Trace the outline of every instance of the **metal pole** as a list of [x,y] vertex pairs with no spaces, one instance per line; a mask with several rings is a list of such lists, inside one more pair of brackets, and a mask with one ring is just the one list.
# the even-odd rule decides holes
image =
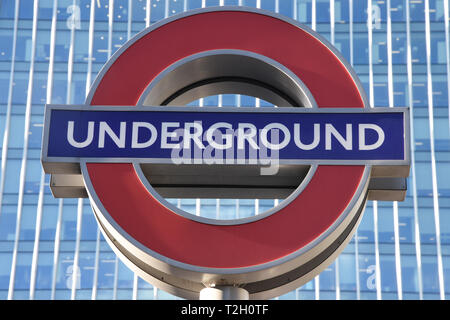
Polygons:
[[249,292],[242,288],[231,286],[217,286],[213,287],[208,287],[201,290],[199,300],[249,300]]

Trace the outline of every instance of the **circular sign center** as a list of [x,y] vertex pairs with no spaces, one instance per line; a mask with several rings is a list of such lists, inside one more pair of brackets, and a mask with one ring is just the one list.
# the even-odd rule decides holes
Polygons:
[[[188,218],[207,223],[230,224],[245,223],[263,218],[277,211],[291,201],[304,189],[318,166],[302,165],[280,165],[278,155],[272,152],[271,157],[261,163],[255,160],[254,165],[236,163],[231,148],[235,145],[242,145],[243,153],[246,146],[238,134],[252,136],[246,142],[260,150],[266,145],[275,146],[288,136],[276,127],[260,132],[249,126],[244,126],[239,130],[231,130],[225,127],[200,133],[196,132],[196,142],[207,143],[210,138],[216,146],[226,141],[229,145],[222,148],[223,152],[216,150],[212,151],[214,159],[207,164],[197,165],[192,169],[192,153],[183,161],[187,153],[180,150],[173,150],[172,164],[158,165],[142,163],[135,167],[141,179],[151,193],[159,193],[160,199],[176,213]],[[174,63],[161,72],[145,89],[138,102],[137,106],[181,106],[211,95],[237,94],[255,97],[266,101],[277,107],[296,107],[317,108],[317,104],[308,88],[293,72],[276,61],[261,55],[249,51],[228,49],[206,51],[189,56]],[[170,136],[182,142],[187,128],[180,128],[178,122],[173,122]],[[231,209],[235,213],[218,215],[220,205]],[[234,210],[239,207],[238,199],[242,199],[241,204],[245,208],[254,208],[249,210]],[[247,205],[251,199],[261,199],[261,207],[253,201],[251,205]],[[198,151],[203,155],[210,151],[206,149]],[[203,172],[202,177],[196,174],[199,169]],[[214,203],[203,200],[215,198]],[[162,186],[170,184],[170,188]],[[212,205],[217,208],[211,210]]]

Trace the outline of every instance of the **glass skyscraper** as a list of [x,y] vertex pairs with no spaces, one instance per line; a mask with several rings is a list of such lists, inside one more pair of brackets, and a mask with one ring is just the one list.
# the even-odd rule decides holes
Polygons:
[[[190,9],[213,6],[250,6],[280,13],[307,25],[325,37],[340,50],[357,72],[373,107],[396,107],[405,106],[410,107],[412,160],[407,195],[404,202],[368,202],[361,224],[350,243],[336,261],[313,280],[278,299],[450,299],[450,126],[450,57],[449,0],[111,0],[0,0],[0,130],[1,142],[0,201],[0,299],[178,299],[155,288],[132,273],[113,253],[97,227],[88,199],[55,199],[50,192],[48,175],[43,174],[40,159],[44,107],[45,103],[62,104],[83,104],[92,82],[103,65],[116,50],[135,34],[159,20]],[[226,219],[257,214],[275,206],[280,200],[246,199],[170,199],[174,204],[191,213]],[[265,107],[267,102],[250,97],[233,95],[221,95],[201,99],[193,105]]]

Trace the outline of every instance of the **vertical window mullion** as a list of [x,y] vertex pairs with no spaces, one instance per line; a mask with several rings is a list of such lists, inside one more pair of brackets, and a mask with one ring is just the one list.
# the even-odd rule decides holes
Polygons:
[[[359,250],[358,229],[356,229],[355,232],[354,236],[355,250],[354,257],[355,255],[355,267],[356,273],[355,271],[356,281],[356,296],[357,300],[360,300],[360,283],[359,268],[360,270],[359,261]],[[353,68],[354,62],[353,47],[353,0],[349,0],[349,37],[350,59],[350,63]]]
[[[334,47],[335,43],[335,4],[334,0],[330,0],[329,8],[330,14],[330,37],[331,43]],[[339,255],[335,260],[335,288],[336,300],[340,300],[340,287],[339,266]]]
[[[36,280],[39,249],[40,234],[42,221],[44,192],[45,176],[44,172],[41,168],[41,175],[37,209],[35,237],[33,251],[32,263],[30,279],[30,300],[33,300],[35,296],[35,288]],[[55,49],[56,29],[57,1],[58,0],[53,0],[52,21],[50,33],[50,43],[49,62],[47,82],[46,91],[46,102],[48,105],[51,101],[53,86],[54,55]]]
[[54,253],[53,264],[52,277],[51,300],[55,300],[56,292],[56,286],[58,270],[59,254],[60,243],[61,235],[62,224],[63,204],[63,199],[59,199],[58,206],[58,214],[55,233],[54,246]]
[[95,0],[91,0],[90,7],[89,29],[88,38],[88,57],[86,85],[85,89],[86,95],[86,97],[88,93],[91,85],[92,71],[93,52],[94,34],[95,4]]
[[138,277],[136,273],[134,273],[133,278],[133,285],[132,296],[132,300],[137,300],[138,298]]
[[11,59],[10,72],[9,84],[8,89],[8,97],[6,111],[6,115],[4,132],[3,139],[1,159],[0,191],[0,216],[2,212],[3,195],[5,183],[6,172],[9,140],[11,120],[12,102],[13,89],[14,81],[14,74],[16,55],[18,27],[18,22],[19,8],[20,0],[16,0],[15,5],[14,21],[13,32],[13,38]]
[[[71,300],[76,300],[77,279],[80,272],[79,263],[79,252],[81,236],[82,221],[83,207],[83,198],[79,198],[77,202],[77,213],[76,232],[75,249],[73,261],[72,275],[71,294]],[[70,32],[70,41],[68,61],[67,82],[67,91],[66,104],[71,104],[73,92],[72,93],[73,74],[74,54],[75,38],[75,34],[76,24],[72,22]],[[76,6],[76,0],[73,0],[72,6]]]
[[132,18],[133,2],[132,0],[128,0],[128,8],[127,25],[127,39],[128,41],[131,37]]
[[[89,41],[88,56],[88,66],[86,82],[86,88],[85,95],[88,95],[91,83],[92,62],[93,58],[93,47],[95,27],[95,0],[91,0],[90,12],[89,23],[89,32],[88,37]],[[94,258],[94,266],[92,287],[91,300],[96,300],[97,295],[99,263],[100,239],[100,230],[97,225],[96,240],[96,246]],[[128,30],[128,34],[130,34],[130,30]],[[130,10],[129,15],[130,16]]]
[[[372,47],[373,37],[372,35],[373,31],[372,0],[368,0],[367,10],[368,18],[367,29],[368,27],[368,46],[369,80],[369,91],[370,107],[374,108],[374,92],[373,69],[373,58]],[[374,234],[375,258],[376,288],[377,300],[381,300],[381,284],[380,261],[379,251],[378,232],[378,205],[377,201],[373,201]]]
[[312,9],[311,18],[311,27],[315,32],[316,28],[316,0],[312,0],[312,4],[311,11]]
[[[398,202],[394,200],[393,207],[394,237],[395,259],[397,287],[398,299],[403,300],[402,280],[401,257],[399,237],[399,227],[398,206]],[[393,71],[392,60],[392,34],[391,13],[391,9],[390,0],[387,0],[386,6],[387,14],[387,51],[388,69],[388,95],[389,107],[392,108],[394,107]]]
[[79,254],[80,250],[81,232],[82,226],[83,204],[83,198],[79,198],[77,202],[77,212],[76,235],[76,239],[74,256],[73,263],[72,273],[71,296],[71,300],[76,300],[76,293],[78,276],[81,271],[79,267]]
[[444,17],[445,33],[446,55],[446,62],[447,84],[447,89],[448,105],[448,109],[449,127],[450,129],[450,45],[449,24],[449,0],[444,0]]
[[[108,60],[109,60],[112,54],[113,31],[114,15],[114,0],[109,0],[109,4],[108,9],[109,13],[108,20]],[[119,256],[115,255],[114,267],[113,286],[113,300],[117,300],[117,294],[118,274],[118,263],[119,265],[118,257]]]
[[419,299],[423,300],[423,290],[422,269],[421,250],[420,229],[419,227],[417,191],[415,161],[415,153],[414,122],[413,120],[414,108],[412,88],[413,88],[412,81],[412,56],[411,41],[410,16],[409,1],[406,1],[406,19],[407,53],[407,70],[408,92],[408,97],[410,124],[410,135],[411,157],[411,174],[413,198],[414,222],[415,244],[416,258],[418,278]]
[[25,114],[24,139],[20,173],[18,197],[16,226],[14,244],[12,258],[11,270],[8,294],[8,300],[13,299],[13,296],[16,270],[18,249],[20,231],[21,219],[23,208],[23,200],[25,184],[26,170],[27,166],[29,131],[31,114],[34,68],[36,45],[37,29],[38,7],[39,1],[35,0],[33,5],[32,37],[29,72],[29,76]]
[[[127,42],[131,37],[132,15],[132,10],[133,0],[128,0],[128,11],[127,30]],[[136,273],[133,273],[133,279],[132,296],[132,300],[137,300],[138,292],[138,277]],[[186,4],[186,0],[184,2],[185,6]]]
[[30,286],[29,299],[34,301],[35,293],[35,289],[37,269],[39,252],[39,248],[40,234],[42,222],[43,205],[44,191],[45,177],[45,173],[41,170],[41,174],[39,191],[37,207],[36,222],[35,237],[33,247],[33,251],[31,268],[30,281]]
[[146,28],[150,26],[150,20],[151,6],[151,2],[152,1],[148,0],[146,2],[146,19],[145,17]]
[[[33,252],[32,265],[30,280],[30,299],[34,299],[35,291],[35,286],[37,269],[39,248],[40,233],[42,220],[44,191],[45,174],[41,168],[41,177],[38,201],[37,215],[36,220],[36,228]],[[52,17],[51,31],[50,38],[50,46],[49,63],[46,96],[46,103],[51,103],[51,100],[53,88],[53,80],[54,58],[55,45],[56,31],[56,14],[57,0],[54,0],[53,4]]]
[[91,300],[96,300],[97,296],[98,280],[99,264],[100,246],[100,240],[101,236],[100,235],[100,230],[98,226],[97,228],[96,243],[95,253],[94,268],[93,282],[93,286],[91,296]]
[[432,175],[433,204],[434,212],[437,256],[438,277],[440,298],[441,300],[445,300],[444,280],[441,248],[440,233],[440,216],[438,193],[435,152],[434,139],[434,125],[433,96],[431,66],[431,36],[430,19],[429,0],[425,0],[425,30],[426,54],[427,76],[427,87],[428,109],[429,124],[430,144],[431,165]]
[[[316,0],[312,0],[311,13],[311,27],[315,32],[316,28]],[[315,300],[320,300],[320,275],[318,274],[314,279],[315,296]]]

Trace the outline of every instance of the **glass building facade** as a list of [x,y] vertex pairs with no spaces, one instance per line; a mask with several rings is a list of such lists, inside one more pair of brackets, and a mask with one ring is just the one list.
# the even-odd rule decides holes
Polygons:
[[[336,261],[313,280],[278,299],[450,299],[450,98],[448,94],[450,69],[449,0],[69,0],[0,0],[0,132],[1,142],[0,201],[0,299],[178,299],[136,277],[114,254],[99,231],[87,199],[54,199],[49,188],[49,176],[42,173],[40,154],[44,107],[45,103],[64,104],[83,104],[91,83],[105,62],[128,39],[146,27],[164,18],[190,9],[213,6],[245,6],[261,8],[288,16],[313,28],[337,47],[356,70],[374,107],[410,107],[412,159],[407,195],[404,202],[368,202],[361,224],[350,243]],[[277,204],[279,200],[191,199],[170,199],[185,211],[212,217],[227,218],[241,217],[260,213]],[[265,102],[255,98],[232,95],[221,95],[202,99],[193,104],[228,106],[265,106]]]

